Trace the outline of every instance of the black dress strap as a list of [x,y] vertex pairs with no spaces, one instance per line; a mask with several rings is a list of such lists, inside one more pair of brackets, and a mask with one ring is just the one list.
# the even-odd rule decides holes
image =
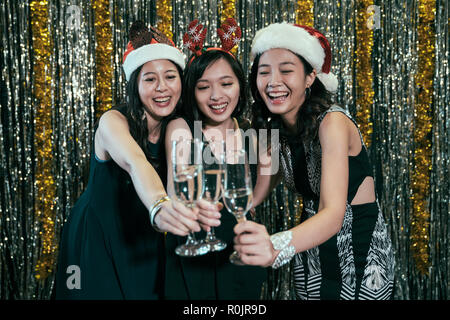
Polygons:
[[292,153],[292,158],[293,176],[294,180],[295,188],[301,195],[308,198],[313,199],[317,197],[312,190],[309,182],[308,175],[306,159],[306,155],[303,141],[293,138],[288,138],[287,140]]

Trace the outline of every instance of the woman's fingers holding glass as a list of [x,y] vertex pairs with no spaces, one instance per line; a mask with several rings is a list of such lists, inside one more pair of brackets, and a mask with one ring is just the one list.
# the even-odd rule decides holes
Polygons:
[[211,231],[211,227],[208,225],[203,224],[199,222],[199,223],[201,227],[205,232],[209,232]]
[[[244,264],[253,265],[257,265],[265,267],[272,265],[274,258],[274,250],[270,240],[255,242],[255,239],[251,239],[251,234],[250,237],[244,237],[244,235],[240,235],[240,244],[234,244],[234,249],[238,254],[241,260]],[[249,244],[245,244],[246,242],[250,242]]]
[[257,218],[256,217],[256,211],[254,207],[252,207],[249,211],[250,214],[253,219]]
[[197,199],[196,205],[200,210],[213,211],[220,211],[223,207],[223,205],[221,203],[213,204],[212,203],[208,201],[203,199],[199,199],[198,201]]
[[266,267],[271,265],[270,260],[268,255],[261,255],[259,252],[255,254],[249,254],[244,252],[240,249],[235,247],[234,248],[237,253],[242,264]]
[[234,241],[235,245],[244,246],[248,246],[257,244],[262,245],[268,242],[270,243],[270,237],[267,232],[265,227],[261,225],[251,221],[244,221],[237,224],[234,229],[236,234]]
[[219,211],[222,206],[212,204],[207,201],[203,200],[198,200],[196,204],[199,212],[198,220],[202,227],[205,231],[209,231],[211,227],[216,227],[220,225],[220,221],[221,215]]
[[193,220],[197,220],[198,218],[199,210],[196,208],[189,208],[182,203],[178,201],[173,201],[175,200],[171,201],[172,207],[177,213],[188,219]]
[[264,225],[262,225],[252,221],[247,220],[239,223],[235,225],[234,230],[235,234],[239,236],[240,235],[245,233],[255,235],[265,236],[269,237],[269,235]]
[[170,207],[166,207],[163,205],[160,210],[156,215],[154,220],[156,225],[158,229],[164,232],[169,232],[176,235],[181,236],[186,236],[189,232],[189,228],[175,218]]
[[198,222],[199,213],[197,208],[189,208],[187,207],[183,204],[179,202],[175,201],[173,201],[173,207],[174,209],[177,213],[177,218],[190,229],[190,230],[194,232],[198,232],[201,230],[200,226]]
[[235,226],[234,230],[236,234],[234,238],[234,248],[243,263],[251,265],[267,266],[271,265],[273,254],[273,247],[271,243],[269,234],[264,226],[251,221],[243,221]]
[[211,226],[212,227],[218,227],[220,224],[220,213],[216,211],[213,211],[199,210],[199,215],[198,220],[199,222],[202,226],[205,231],[209,231]]
[[198,216],[197,209],[190,209],[178,202],[174,201],[170,201],[168,204],[163,206],[164,212],[160,212],[155,218],[155,222],[158,223],[156,219],[159,215],[164,214],[159,218],[161,219],[174,230],[175,228],[175,232],[168,230],[167,231],[171,232],[177,235],[186,236],[191,230],[196,232],[200,231],[200,225],[196,220]]

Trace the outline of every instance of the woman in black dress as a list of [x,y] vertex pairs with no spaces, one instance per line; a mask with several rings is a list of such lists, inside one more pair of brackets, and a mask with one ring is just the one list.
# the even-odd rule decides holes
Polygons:
[[[171,141],[179,138],[194,137],[209,141],[225,140],[227,149],[235,147],[244,148],[249,152],[250,143],[246,144],[240,130],[249,129],[249,122],[244,120],[241,116],[247,105],[245,75],[239,62],[229,51],[236,43],[230,43],[231,47],[209,48],[201,50],[192,56],[184,74],[182,117],[172,121],[168,125],[166,139],[166,148],[168,163],[171,167],[170,155]],[[213,225],[217,237],[227,243],[227,248],[221,251],[211,252],[203,256],[195,257],[181,257],[176,255],[174,251],[177,246],[185,242],[184,238],[168,234],[166,240],[167,261],[166,266],[165,295],[166,299],[214,300],[260,299],[262,283],[266,278],[266,269],[259,267],[234,265],[228,259],[233,250],[233,228],[236,223],[235,217],[225,209],[221,209],[220,215],[213,217],[200,210],[199,221],[206,231]],[[252,165],[253,182],[255,186],[256,176],[256,165]],[[194,121],[200,121],[199,133],[194,130]],[[205,232],[196,233],[196,239],[205,239]],[[235,25],[234,21],[227,20],[231,25]]]
[[181,95],[182,73],[185,63],[183,54],[156,29],[148,30],[142,22],[134,22],[130,30],[130,41],[125,53],[123,66],[128,82],[128,104],[116,107],[102,115],[95,129],[88,186],[75,205],[64,227],[60,245],[56,279],[56,299],[159,299],[163,296],[164,246],[164,235],[160,231],[167,231],[179,235],[186,235],[189,229],[200,230],[199,224],[195,221],[197,213],[180,204],[169,201],[164,187],[167,173],[163,138],[165,124],[177,106]]
[[[299,299],[388,299],[392,293],[394,261],[390,238],[376,198],[373,176],[366,148],[356,123],[344,109],[332,103],[330,92],[337,90],[337,78],[330,72],[331,62],[331,50],[327,39],[318,30],[308,27],[283,23],[271,25],[257,32],[252,45],[253,62],[250,79],[252,93],[255,100],[253,107],[253,125],[257,128],[280,130],[281,143],[279,176],[283,176],[286,185],[293,191],[302,194],[304,207],[301,223],[292,229],[270,236],[264,227],[253,222],[245,222],[235,226],[235,243],[242,260],[250,265],[270,266],[277,268],[294,258],[295,295]],[[271,146],[274,151],[279,146]],[[277,181],[276,174],[271,179]]]

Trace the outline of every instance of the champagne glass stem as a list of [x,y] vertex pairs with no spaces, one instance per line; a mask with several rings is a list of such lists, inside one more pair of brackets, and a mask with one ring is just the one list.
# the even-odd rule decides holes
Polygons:
[[238,223],[242,222],[247,220],[245,216],[245,212],[241,211],[239,211],[235,216]]
[[[233,251],[229,258],[230,262],[231,262],[236,265],[244,265],[241,260],[239,255],[237,251]],[[239,212],[235,214],[235,216],[237,220],[238,223],[243,222],[247,220],[245,216],[245,212],[243,211],[239,211]]]
[[223,241],[217,238],[216,238],[215,234],[214,229],[215,228],[211,227],[210,231],[207,232],[205,238],[205,243],[209,245],[210,251],[220,251],[226,248],[227,246],[227,244]]
[[196,243],[195,235],[193,231],[190,231],[187,236],[187,239],[185,244],[188,245],[195,245]]
[[214,240],[215,236],[214,229],[212,226],[208,232],[207,230],[206,236],[206,240],[209,241]]

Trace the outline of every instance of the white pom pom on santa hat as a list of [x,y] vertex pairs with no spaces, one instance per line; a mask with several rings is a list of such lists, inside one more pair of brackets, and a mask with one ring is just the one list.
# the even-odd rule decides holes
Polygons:
[[332,92],[336,92],[338,85],[338,80],[335,74],[334,74],[330,72],[328,73],[319,73],[317,74],[317,78],[320,80],[327,90]]
[[328,91],[335,92],[338,86],[337,76],[330,72],[331,62],[331,51],[328,40],[318,31],[310,27],[291,24],[284,22],[282,23],[274,23],[258,31],[253,39],[251,51],[251,60],[253,61],[256,56],[270,49],[279,48],[287,49],[303,57],[317,72],[317,77],[323,84]]

